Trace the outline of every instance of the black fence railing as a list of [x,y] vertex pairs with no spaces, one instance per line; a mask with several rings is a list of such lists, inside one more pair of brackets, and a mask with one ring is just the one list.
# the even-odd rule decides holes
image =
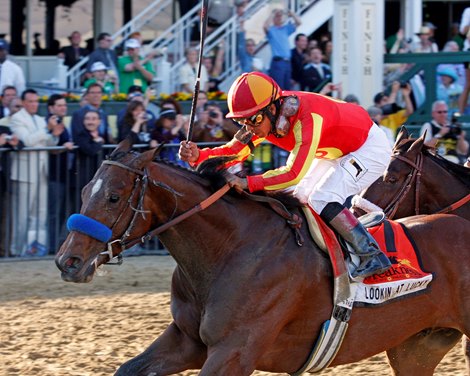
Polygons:
[[[81,205],[81,190],[91,179],[105,157],[117,146],[104,144],[102,150],[96,155],[86,155],[77,148],[69,151],[62,147],[32,148],[24,148],[20,152],[0,147],[1,168],[0,173],[0,257],[29,257],[55,254],[67,236],[66,221],[71,214],[79,212]],[[249,158],[244,166],[247,173],[258,173],[265,170],[284,165],[289,154],[267,143],[256,149],[254,155]],[[176,155],[179,144],[169,144],[164,146],[165,155]],[[143,246],[150,250],[163,248],[156,238]],[[149,145],[134,145],[135,150],[145,150]],[[220,143],[198,144],[202,147],[220,145]]]

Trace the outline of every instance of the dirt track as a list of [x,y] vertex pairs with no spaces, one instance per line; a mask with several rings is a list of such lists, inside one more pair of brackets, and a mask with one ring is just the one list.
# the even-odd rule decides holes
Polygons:
[[[175,264],[170,256],[145,256],[126,258],[122,267],[107,267],[110,273],[102,277],[97,277],[89,284],[74,284],[63,282],[53,260],[0,262],[0,375],[41,376],[99,376],[112,375],[120,364],[144,350],[170,322],[169,305],[170,277]],[[320,375],[388,375],[389,371],[384,355],[380,354],[365,361],[324,371]],[[459,345],[443,360],[435,375],[454,376],[464,375],[464,359]],[[179,375],[197,375],[197,371],[188,371]],[[256,371],[255,375],[275,375]]]

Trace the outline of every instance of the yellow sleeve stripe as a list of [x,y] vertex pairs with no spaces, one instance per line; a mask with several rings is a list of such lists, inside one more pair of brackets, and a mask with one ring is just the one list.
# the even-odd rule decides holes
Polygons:
[[[296,142],[295,146],[289,156],[285,166],[267,172],[262,175],[264,179],[269,178],[274,178],[282,174],[289,173],[295,163],[302,163],[302,167],[298,175],[292,180],[273,185],[265,186],[264,190],[274,190],[283,189],[297,184],[305,175],[313,162],[320,139],[323,123],[323,116],[312,112],[312,132],[313,132],[309,148],[305,148],[299,154],[302,143],[307,143],[310,141],[303,138],[310,136],[309,132],[302,132],[302,124],[299,120],[295,123],[293,130]],[[300,157],[300,161],[296,160]]]

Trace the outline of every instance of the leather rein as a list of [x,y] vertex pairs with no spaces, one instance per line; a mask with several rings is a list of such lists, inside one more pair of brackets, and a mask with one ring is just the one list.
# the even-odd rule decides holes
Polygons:
[[[101,163],[119,167],[137,175],[134,183],[134,187],[128,199],[128,205],[134,212],[127,228],[121,237],[113,240],[107,243],[107,250],[99,253],[92,262],[97,270],[98,266],[98,259],[100,255],[104,255],[108,256],[107,265],[117,265],[122,264],[122,257],[121,253],[128,248],[136,244],[142,243],[163,232],[193,215],[209,207],[231,189],[228,183],[192,208],[173,218],[176,211],[177,205],[176,205],[170,220],[138,238],[129,239],[139,215],[145,219],[145,214],[150,212],[143,209],[143,202],[149,182],[170,192],[176,197],[183,195],[166,184],[149,178],[147,170],[138,170],[116,161],[106,160]],[[298,216],[289,212],[281,202],[274,198],[254,195],[247,192],[243,192],[244,195],[255,201],[260,201],[268,203],[275,212],[286,219],[289,226],[293,228],[296,236],[296,241],[299,246],[303,245],[303,240],[300,230],[302,223],[302,219]],[[138,205],[136,209],[132,205],[133,198],[136,190],[139,185],[141,185],[140,195],[137,201]],[[113,249],[116,243],[120,246],[119,251],[115,253]],[[125,208],[116,221],[115,224],[117,223],[125,211]],[[115,264],[110,261],[116,259]]]
[[[423,157],[421,153],[418,154],[415,162],[399,154],[394,154],[390,157],[401,160],[413,168],[408,175],[403,185],[397,194],[387,206],[384,210],[385,215],[392,220],[400,204],[404,199],[411,188],[415,180],[416,180],[414,197],[415,195],[415,216],[420,214],[419,204],[420,194],[420,180],[422,173]],[[470,193],[465,196],[454,203],[436,212],[435,214],[444,214],[456,210],[470,201]]]

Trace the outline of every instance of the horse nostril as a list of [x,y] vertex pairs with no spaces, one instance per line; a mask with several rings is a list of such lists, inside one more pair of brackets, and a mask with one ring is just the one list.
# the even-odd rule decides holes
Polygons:
[[64,272],[69,273],[75,273],[79,271],[81,269],[83,262],[80,257],[69,257],[62,262],[61,268]]

